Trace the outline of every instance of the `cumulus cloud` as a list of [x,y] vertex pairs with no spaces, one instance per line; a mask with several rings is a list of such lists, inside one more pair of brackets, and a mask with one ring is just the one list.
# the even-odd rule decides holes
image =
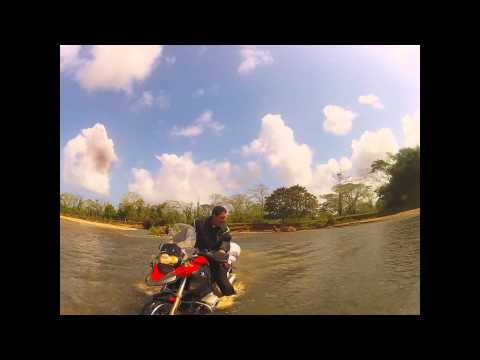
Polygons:
[[316,166],[313,174],[312,182],[306,186],[316,195],[330,193],[336,182],[335,176],[340,170],[349,181],[356,182],[360,181],[365,184],[371,186],[373,190],[386,182],[386,177],[380,173],[376,174],[369,174],[372,162],[379,159],[387,160],[388,153],[395,154],[398,150],[398,145],[393,133],[390,129],[384,128],[374,132],[366,131],[357,139],[352,140],[352,154],[350,158],[342,157],[339,161],[335,159],[331,159],[325,164],[320,164]]
[[92,128],[83,129],[79,135],[69,141],[64,148],[64,160],[63,173],[65,182],[76,185],[95,193],[103,195],[108,195],[110,190],[110,172],[113,165],[118,159],[115,153],[113,140],[109,138],[105,126],[97,122]]
[[365,131],[357,141],[357,139],[353,140],[351,146],[353,151],[351,159],[352,163],[352,168],[355,175],[362,176],[367,174],[370,170],[372,162],[379,159],[386,160],[388,156],[387,153],[396,153],[399,148],[398,144],[392,131],[387,128],[383,128],[375,132]]
[[62,72],[76,67],[82,63],[79,56],[80,51],[82,46],[80,45],[60,45],[60,71]]
[[170,104],[170,101],[167,95],[165,95],[162,91],[160,95],[155,96],[149,91],[144,91],[140,97],[135,101],[133,103],[130,108],[133,111],[139,111],[143,109],[148,108],[156,107],[163,110],[169,108]]
[[258,137],[248,145],[242,147],[242,152],[245,156],[252,155],[260,155],[274,169],[276,169],[282,183],[288,186],[299,184],[306,187],[316,195],[324,194],[331,192],[332,188],[336,183],[335,175],[340,171],[351,181],[363,180],[367,185],[372,185],[374,188],[385,182],[385,178],[377,174],[369,175],[372,162],[379,159],[387,159],[387,153],[397,153],[398,145],[392,130],[384,128],[374,132],[366,131],[357,139],[352,140],[352,153],[350,158],[343,155],[339,160],[331,158],[328,162],[314,165],[312,161],[312,153],[307,144],[297,144],[292,129],[285,125],[280,115],[268,114],[262,118],[262,128]]
[[294,134],[291,128],[286,126],[280,115],[267,114],[262,119],[262,128],[258,138],[252,141],[249,145],[242,147],[242,151],[244,155],[249,155],[258,154],[264,157],[272,168],[276,170],[284,182],[289,185],[310,183],[312,174],[311,171],[312,157],[312,153],[308,145],[304,144],[298,144],[294,138]]
[[383,110],[384,106],[381,101],[379,97],[373,94],[368,94],[370,95],[365,95],[359,96],[358,101],[360,104],[364,104],[371,105],[374,109]]
[[342,157],[339,162],[335,159],[331,159],[325,164],[320,164],[316,166],[313,174],[312,182],[306,186],[317,195],[331,192],[332,188],[336,183],[335,176],[340,170],[349,181],[356,182],[360,181],[365,184],[370,186],[374,189],[383,184],[388,179],[382,174],[369,174],[372,162],[379,159],[387,160],[388,153],[395,154],[398,150],[398,145],[393,133],[390,129],[384,128],[374,132],[366,131],[357,139],[352,140],[352,154],[350,158]]
[[268,50],[260,50],[255,46],[242,46],[240,51],[242,59],[243,59],[241,63],[238,68],[238,73],[243,75],[248,74],[254,71],[257,66],[262,65],[267,65],[273,63],[274,59],[273,58]]
[[134,82],[140,82],[146,79],[150,74],[157,60],[161,55],[163,47],[160,45],[95,45],[90,50],[90,58],[78,70],[75,76],[82,87],[89,91],[108,89],[131,93]]
[[350,160],[346,157],[342,157],[339,162],[335,159],[331,159],[325,164],[320,164],[316,166],[313,175],[311,183],[307,185],[308,189],[317,195],[324,194],[331,192],[332,187],[336,184],[336,174],[340,172],[347,173],[351,169],[352,165]]
[[325,131],[332,133],[336,135],[345,135],[351,131],[353,119],[358,115],[350,111],[339,106],[333,105],[328,105],[324,107],[323,111],[326,118],[325,119],[323,125]]
[[257,162],[253,161],[249,161],[246,166],[246,168],[243,168],[237,165],[234,165],[230,168],[232,169],[229,178],[225,180],[228,189],[238,189],[247,186],[248,184],[252,184],[260,177],[261,173],[261,167]]
[[402,118],[402,124],[405,142],[404,143],[404,147],[415,147],[420,145],[420,111],[416,111],[413,115],[407,115]]
[[[134,178],[133,182],[129,184],[129,190],[136,192],[142,196],[147,202],[154,203],[172,200],[187,202],[196,201],[203,203],[208,203],[210,194],[214,193],[225,194],[229,191],[238,189],[238,187],[250,183],[256,179],[247,179],[245,172],[250,175],[259,175],[259,167],[251,163],[247,165],[247,170],[243,169],[238,166],[233,166],[227,161],[222,162],[206,161],[195,163],[191,153],[186,153],[180,156],[173,154],[164,154],[155,157],[160,161],[161,166],[156,176],[153,176],[148,170],[133,168],[132,173]],[[239,177],[243,172],[246,177],[243,179]]]
[[171,132],[172,135],[177,136],[194,137],[200,135],[207,129],[211,129],[215,133],[219,133],[225,127],[221,123],[213,119],[213,112],[209,110],[206,110],[194,121],[192,125],[178,129],[175,125]]
[[247,168],[249,177],[254,177],[256,178],[260,176],[261,172],[261,168],[259,164],[257,162],[253,161],[249,161],[247,164]]

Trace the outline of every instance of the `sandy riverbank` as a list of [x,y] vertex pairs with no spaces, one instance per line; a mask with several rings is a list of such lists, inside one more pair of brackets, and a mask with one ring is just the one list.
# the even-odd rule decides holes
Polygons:
[[[419,215],[420,213],[420,208],[404,211],[395,214],[382,216],[369,219],[359,220],[334,225],[322,228],[312,229],[301,229],[294,232],[289,233],[293,233],[301,231],[307,231],[323,229],[337,227],[350,226],[363,224],[367,223],[384,221],[392,219],[404,218],[412,216]],[[231,234],[254,234],[271,233],[275,232],[271,230],[266,230],[264,231],[232,231]],[[281,233],[286,233],[284,232],[278,232]]]
[[334,227],[338,227],[347,226],[366,223],[383,221],[391,219],[395,219],[408,217],[418,215],[420,214],[420,208],[416,208],[418,209],[409,210],[400,212],[395,214],[378,217],[369,219],[354,221],[346,223],[338,224],[331,226]]
[[77,218],[70,217],[62,215],[61,214],[59,218],[79,223],[92,225],[100,227],[113,229],[122,230],[126,231],[139,230],[139,229],[131,227],[127,225],[117,225],[105,223],[95,222]]
[[[339,227],[356,225],[374,222],[385,221],[391,219],[403,218],[420,214],[420,208],[411,210],[405,211],[390,215],[382,216],[374,218],[354,221],[346,223],[338,224],[326,227],[325,228]],[[126,225],[118,225],[96,222],[60,215],[60,218],[63,219],[74,222],[92,225],[100,227],[120,230],[129,231],[136,230],[140,230]],[[254,234],[271,233],[275,232],[271,230],[266,230],[264,231],[232,231],[232,234]],[[301,231],[318,230],[320,229],[302,229],[295,232]]]

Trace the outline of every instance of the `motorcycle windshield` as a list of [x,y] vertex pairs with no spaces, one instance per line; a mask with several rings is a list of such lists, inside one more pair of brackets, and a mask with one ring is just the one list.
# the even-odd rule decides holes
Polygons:
[[193,248],[196,240],[196,235],[195,228],[189,224],[178,223],[173,226],[173,233],[172,238],[173,242],[177,244],[180,248],[185,249],[189,249]]

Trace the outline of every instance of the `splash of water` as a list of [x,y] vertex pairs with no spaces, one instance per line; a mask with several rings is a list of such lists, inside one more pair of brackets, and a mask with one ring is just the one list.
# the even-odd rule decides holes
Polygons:
[[245,286],[243,282],[239,281],[236,281],[233,286],[236,292],[236,294],[231,296],[225,296],[221,297],[217,305],[217,309],[219,310],[223,310],[229,308],[234,305],[235,300],[240,296],[244,294],[245,290]]
[[[245,287],[244,283],[240,281],[236,281],[233,286],[235,290],[236,294],[231,296],[224,296],[220,298],[218,303],[216,307],[218,310],[222,310],[227,309],[233,306],[237,298],[245,293]],[[140,283],[135,284],[135,287],[140,290],[144,293],[150,296],[158,292],[158,287],[150,286],[142,282],[138,282]]]
[[153,295],[159,291],[159,287],[151,286],[148,285],[143,282],[140,282],[136,284],[135,283],[135,287],[140,290],[144,293],[151,296]]

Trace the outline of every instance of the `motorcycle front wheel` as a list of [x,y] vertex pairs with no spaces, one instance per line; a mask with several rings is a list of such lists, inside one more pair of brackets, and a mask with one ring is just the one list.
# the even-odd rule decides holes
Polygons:
[[173,305],[172,303],[166,302],[153,301],[151,302],[146,304],[143,309],[142,311],[142,315],[168,315]]

